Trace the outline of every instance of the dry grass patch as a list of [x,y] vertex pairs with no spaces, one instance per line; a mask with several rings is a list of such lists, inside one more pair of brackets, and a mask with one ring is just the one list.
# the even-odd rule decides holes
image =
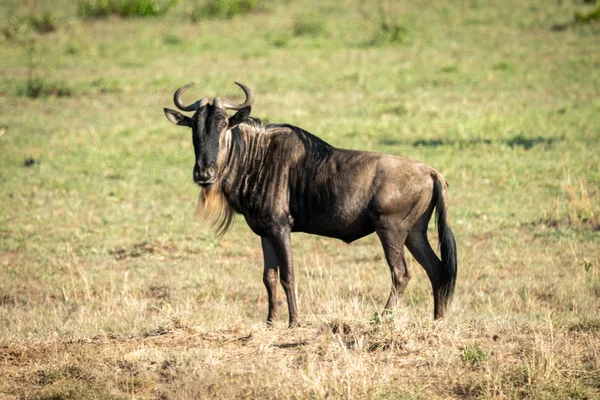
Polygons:
[[563,186],[564,196],[556,199],[554,209],[546,214],[541,220],[542,224],[546,225],[553,228],[569,226],[579,228],[588,229],[594,232],[600,231],[600,193],[598,189],[586,179],[582,177],[572,177],[565,166],[565,177]]
[[12,344],[0,348],[0,356],[6,378],[0,392],[10,396],[36,398],[94,398],[94,393],[103,398],[235,398],[239,397],[266,398],[435,398],[456,397],[491,398],[590,398],[600,394],[599,338],[597,329],[585,330],[554,326],[552,320],[541,322],[534,327],[509,320],[459,322],[453,319],[438,324],[425,319],[387,321],[379,326],[341,318],[327,320],[313,320],[296,329],[277,327],[270,329],[260,325],[239,325],[232,329],[209,331],[180,322],[144,335],[126,338],[100,336],[88,340],[47,342],[27,345]]

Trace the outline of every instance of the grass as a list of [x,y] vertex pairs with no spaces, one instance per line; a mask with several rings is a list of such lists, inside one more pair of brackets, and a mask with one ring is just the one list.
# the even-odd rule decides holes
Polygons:
[[574,22],[577,23],[585,24],[594,22],[600,20],[600,2],[596,1],[596,7],[591,11],[586,13],[576,12],[574,18]]
[[65,84],[61,82],[50,82],[41,77],[31,77],[24,85],[17,89],[17,95],[33,98],[45,97],[50,96],[63,97],[72,96],[72,90]]
[[319,37],[325,35],[327,31],[327,28],[323,19],[319,16],[315,14],[307,13],[299,16],[295,19],[293,29],[293,34],[296,36]]
[[122,17],[153,17],[163,15],[174,5],[176,0],[80,0],[78,4],[78,11],[80,16],[84,18],[103,18],[112,15],[116,15]]
[[406,15],[402,15],[398,8],[398,4],[388,1],[378,0],[376,11],[369,8],[363,9],[365,17],[372,22],[374,29],[370,43],[372,45],[386,45],[390,44],[395,45],[405,44],[409,43],[413,34],[411,24]]
[[[181,1],[156,18],[85,19],[74,3],[55,0],[37,4],[9,0],[0,4],[0,15],[17,22],[52,10],[60,29],[43,34],[15,23],[1,39],[0,125],[0,398],[309,398],[595,398],[600,396],[600,249],[599,214],[600,62],[597,23],[571,24],[559,32],[552,27],[594,7],[578,2],[434,2],[421,7],[411,2],[389,3],[391,21],[410,21],[408,42],[374,44],[378,24],[363,15],[378,15],[377,4],[270,2],[267,11],[190,23],[194,6]],[[263,286],[260,242],[239,218],[223,239],[193,218],[198,191],[191,181],[193,154],[190,136],[164,119],[162,107],[172,107],[172,91],[191,80],[199,82],[185,96],[241,98],[233,80],[248,84],[257,94],[252,114],[264,120],[300,125],[336,146],[407,155],[441,170],[450,182],[450,218],[458,243],[459,273],[454,301],[446,321],[433,322],[429,281],[420,266],[409,256],[413,276],[400,307],[391,314],[380,314],[390,290],[389,272],[376,236],[348,245],[324,238],[299,234],[292,236],[302,326],[287,330],[285,311],[272,329],[265,326],[267,296]],[[315,34],[294,34],[295,25],[307,14],[320,21]],[[68,88],[69,96],[55,93],[52,88]],[[25,94],[38,87],[39,97]]]
[[569,217],[570,223],[585,226],[591,226],[595,229],[598,229],[598,211],[595,206],[595,205],[599,203],[590,197],[590,193],[582,179],[580,179],[577,186],[573,185],[570,181],[567,185],[566,190],[568,195],[569,213]]
[[41,14],[33,14],[26,17],[17,17],[13,16],[5,19],[0,25],[0,31],[2,32],[4,39],[13,40],[22,40],[27,37],[28,34],[32,32],[39,34],[48,34],[54,32],[59,29],[61,23],[54,13],[50,11],[47,11]]
[[488,360],[490,357],[489,353],[482,349],[478,343],[476,343],[471,347],[466,347],[461,349],[461,357],[464,362],[473,365],[479,364],[483,362]]
[[205,0],[197,4],[191,15],[192,21],[197,22],[203,19],[208,19],[212,18],[221,19],[230,19],[236,16],[242,16],[250,13],[255,12],[261,8],[263,2],[260,0]]
[[43,34],[46,33],[50,33],[56,31],[58,28],[58,22],[56,17],[53,13],[48,11],[40,15],[34,15],[29,18],[29,23],[35,31]]

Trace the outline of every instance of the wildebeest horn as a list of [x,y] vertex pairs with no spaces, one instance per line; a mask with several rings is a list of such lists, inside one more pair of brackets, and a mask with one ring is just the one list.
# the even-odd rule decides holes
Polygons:
[[237,85],[244,91],[246,98],[245,102],[241,104],[235,104],[226,99],[216,98],[214,100],[213,105],[222,109],[239,110],[248,106],[252,105],[254,100],[254,95],[251,89],[241,83],[235,82],[236,86]]
[[185,111],[193,111],[197,110],[202,107],[208,103],[208,98],[204,98],[190,105],[186,106],[182,103],[181,98],[182,95],[187,89],[195,84],[195,82],[193,82],[181,87],[174,93],[174,97],[173,99],[174,103],[180,110]]

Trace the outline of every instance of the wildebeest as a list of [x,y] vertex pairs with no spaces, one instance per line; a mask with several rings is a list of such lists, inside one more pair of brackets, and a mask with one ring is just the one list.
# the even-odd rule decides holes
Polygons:
[[[384,310],[392,310],[411,277],[405,258],[404,247],[408,249],[425,270],[431,282],[434,302],[434,318],[443,317],[454,290],[457,272],[456,244],[447,218],[447,183],[440,173],[425,164],[405,157],[336,148],[301,128],[284,124],[264,124],[249,115],[254,97],[248,86],[235,82],[245,92],[246,100],[241,105],[216,97],[210,105],[208,97],[185,106],[180,97],[193,83],[181,87],[174,93],[174,103],[180,110],[194,112],[192,118],[165,107],[166,117],[175,124],[192,128],[195,157],[192,180],[202,187],[199,203],[201,211],[214,217],[220,234],[228,230],[235,213],[242,214],[252,231],[261,237],[264,262],[263,280],[268,294],[268,324],[273,323],[277,313],[276,289],[279,274],[287,299],[290,327],[298,323],[290,233],[303,232],[340,239],[348,244],[376,231],[381,243],[391,272],[392,288]],[[428,243],[427,227],[435,208],[441,256],[441,261]],[[228,117],[227,110],[237,110],[234,115]]]

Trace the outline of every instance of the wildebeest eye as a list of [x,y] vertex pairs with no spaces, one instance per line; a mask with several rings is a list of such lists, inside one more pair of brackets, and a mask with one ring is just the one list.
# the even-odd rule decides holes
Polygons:
[[221,127],[222,128],[223,128],[227,126],[227,122],[225,121],[224,121],[220,123]]

